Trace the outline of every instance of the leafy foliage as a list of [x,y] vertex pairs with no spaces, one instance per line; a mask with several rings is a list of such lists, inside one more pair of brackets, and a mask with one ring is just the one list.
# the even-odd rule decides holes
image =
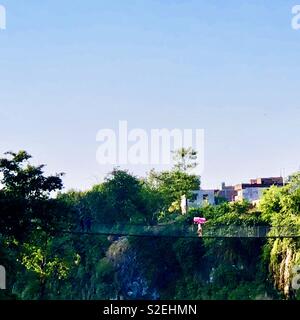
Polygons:
[[180,214],[179,203],[182,195],[190,196],[193,190],[198,189],[200,185],[199,177],[188,173],[196,161],[194,150],[178,150],[177,165],[172,171],[156,172],[152,170],[146,179],[140,179],[123,170],[116,169],[108,175],[104,182],[84,192],[72,191],[56,193],[62,189],[62,175],[44,176],[44,165],[34,166],[28,162],[32,157],[24,151],[8,153],[6,158],[0,159],[0,170],[2,174],[0,196],[0,263],[6,266],[9,275],[8,282],[9,290],[1,293],[0,299],[115,299],[123,297],[129,299],[275,299],[280,298],[299,299],[299,294],[291,288],[291,268],[300,262],[299,239],[228,239],[148,238],[88,235],[87,224],[132,224],[155,225],[166,223],[180,226],[191,225],[195,215],[207,218],[207,226],[250,226],[257,225],[292,228],[300,227],[300,175],[295,173],[283,188],[273,187],[266,191],[257,209],[246,202],[229,203],[222,201],[217,205],[192,209],[185,215]]

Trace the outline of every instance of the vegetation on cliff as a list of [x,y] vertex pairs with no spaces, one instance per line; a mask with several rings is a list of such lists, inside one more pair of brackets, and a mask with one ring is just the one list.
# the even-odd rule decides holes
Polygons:
[[[256,225],[291,228],[300,227],[300,174],[293,175],[283,188],[271,187],[264,195],[259,207],[253,207],[247,202],[229,203],[225,202],[215,206],[208,205],[198,209],[190,209],[186,215],[182,215],[180,209],[180,199],[183,194],[187,195],[201,183],[197,177],[188,172],[189,165],[182,157],[186,156],[182,151],[179,164],[173,170],[165,172],[151,172],[146,179],[139,179],[128,172],[116,169],[102,183],[85,192],[71,191],[62,194],[62,174],[45,177],[43,167],[30,164],[30,155],[23,151],[9,154],[0,160],[1,183],[0,196],[0,264],[7,268],[7,290],[0,292],[1,298],[12,299],[219,299],[300,299],[299,293],[292,288],[293,267],[300,265],[300,244],[298,238],[242,238],[220,239],[192,238],[125,237],[82,234],[82,230],[88,231],[95,223],[112,224],[138,224],[151,225],[173,223],[179,226],[190,224],[194,216],[206,217],[209,225],[251,226]],[[194,156],[191,151],[188,155],[194,161]],[[75,231],[69,233],[61,232],[66,230]]]

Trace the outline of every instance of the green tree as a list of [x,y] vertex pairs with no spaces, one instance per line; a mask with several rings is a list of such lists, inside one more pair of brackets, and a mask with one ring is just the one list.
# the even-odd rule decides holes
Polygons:
[[45,177],[43,169],[46,166],[42,165],[36,166],[32,165],[28,162],[31,157],[26,151],[19,151],[18,153],[10,152],[5,153],[8,157],[0,159],[0,171],[2,174],[1,183],[3,186],[2,190],[6,193],[12,193],[17,198],[32,200],[36,199],[47,198],[49,197],[50,192],[62,189],[63,185],[61,178],[63,174],[62,173],[51,176]]
[[174,169],[180,171],[187,172],[192,169],[196,168],[198,164],[197,161],[197,151],[193,150],[190,146],[190,148],[181,148],[175,151],[173,151],[173,158],[175,162]]
[[162,196],[164,200],[164,206],[165,210],[174,211],[180,211],[180,206],[181,198],[184,194],[189,199],[192,195],[192,191],[199,189],[200,184],[200,180],[198,176],[194,175],[187,174],[186,172],[176,170],[172,171],[154,172],[156,171],[152,170],[149,175],[148,182],[154,190],[157,190]]
[[2,186],[0,193],[0,233],[18,238],[25,236],[33,229],[39,226],[48,227],[50,222],[54,222],[58,217],[52,216],[58,213],[54,209],[55,204],[50,199],[51,192],[62,189],[63,185],[61,178],[62,174],[53,175],[48,177],[44,175],[44,165],[34,166],[29,163],[30,156],[26,151],[21,151],[17,153],[10,152],[6,153],[7,157],[0,159],[0,172],[2,175],[0,182]]
[[145,182],[140,180],[126,171],[115,169],[106,179],[104,183],[101,186],[101,192],[103,196],[103,201],[104,210],[107,214],[112,224],[113,223],[122,223],[126,222],[135,223],[152,223],[155,219],[155,214],[158,210],[156,209],[161,205],[157,201],[159,197],[157,193],[149,187]]

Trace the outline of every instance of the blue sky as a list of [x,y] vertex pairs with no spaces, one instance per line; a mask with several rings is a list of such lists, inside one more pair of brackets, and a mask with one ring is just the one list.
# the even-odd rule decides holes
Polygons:
[[[292,8],[298,1],[280,0],[251,1],[237,0],[141,0],[87,1],[63,0],[0,0],[7,10],[7,29],[0,32],[0,151],[26,149],[33,155],[36,162],[47,164],[47,172],[66,172],[65,187],[86,188],[99,181],[109,169],[96,163],[96,132],[103,128],[117,128],[119,120],[127,120],[130,128],[205,128],[205,169],[202,175],[203,187],[217,187],[221,182],[236,183],[260,176],[277,176],[284,167],[287,175],[300,167],[300,32],[291,28]],[[137,167],[129,169],[140,175],[150,168]]]

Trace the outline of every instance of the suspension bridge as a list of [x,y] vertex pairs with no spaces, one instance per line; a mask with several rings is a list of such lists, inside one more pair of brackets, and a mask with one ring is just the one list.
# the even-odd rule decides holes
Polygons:
[[256,226],[221,225],[205,226],[203,229],[201,235],[197,234],[197,225],[182,225],[174,223],[170,224],[147,225],[127,224],[116,224],[112,225],[104,224],[95,224],[88,228],[66,231],[61,231],[64,233],[68,233],[82,235],[91,235],[124,236],[147,237],[160,237],[183,238],[262,238],[300,238],[300,226],[280,226],[276,227],[264,226]]

